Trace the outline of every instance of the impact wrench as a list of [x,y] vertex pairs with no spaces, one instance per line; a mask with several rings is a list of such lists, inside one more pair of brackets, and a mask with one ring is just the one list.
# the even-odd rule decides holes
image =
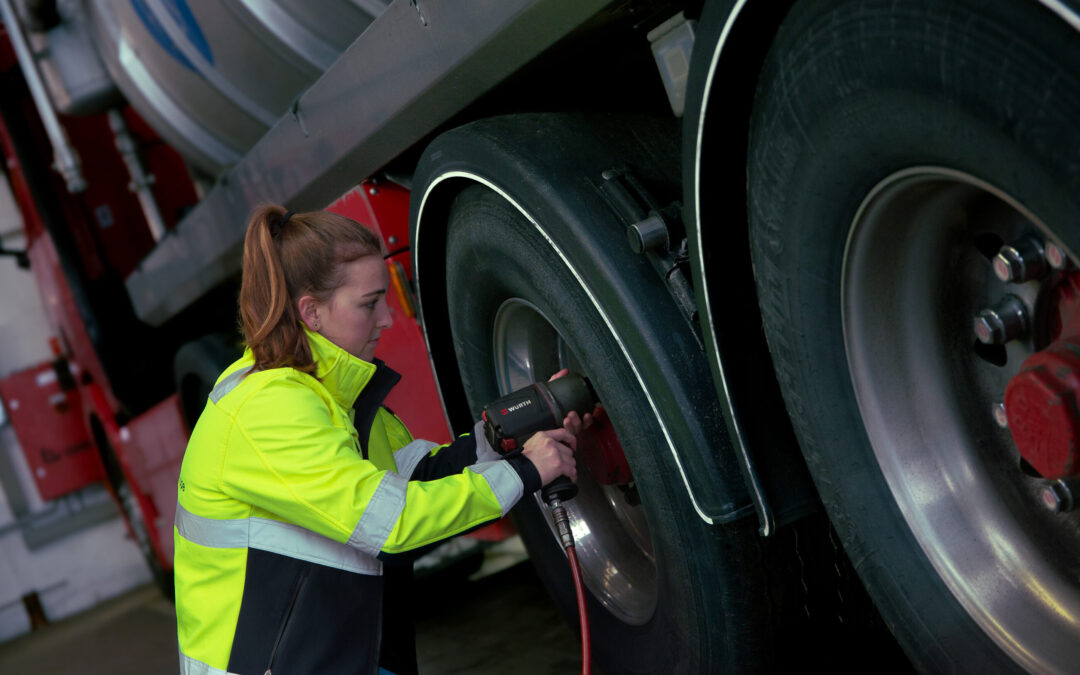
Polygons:
[[[520,452],[524,444],[534,433],[561,427],[568,412],[575,411],[581,416],[593,411],[598,401],[589,381],[581,375],[569,373],[563,377],[547,382],[538,382],[504,396],[485,407],[482,414],[485,436],[493,449],[502,454]],[[579,488],[565,476],[560,476],[541,489],[541,497],[550,510],[554,526],[567,555],[575,587],[581,628],[583,673],[587,675],[591,672],[591,648],[584,586],[576,553],[574,540],[564,503],[576,496]]]

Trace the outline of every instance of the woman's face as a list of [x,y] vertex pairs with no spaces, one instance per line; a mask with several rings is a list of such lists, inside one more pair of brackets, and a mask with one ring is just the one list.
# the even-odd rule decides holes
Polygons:
[[344,264],[343,282],[325,303],[316,303],[314,309],[316,330],[333,343],[365,361],[371,361],[381,333],[392,325],[393,319],[386,298],[389,286],[388,272],[381,256],[369,255]]

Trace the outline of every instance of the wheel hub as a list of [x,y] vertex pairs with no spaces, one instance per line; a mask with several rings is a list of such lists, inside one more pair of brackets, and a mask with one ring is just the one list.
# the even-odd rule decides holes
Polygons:
[[[919,547],[953,596],[990,637],[1031,671],[1065,671],[1074,662],[1080,601],[1076,561],[1080,559],[1080,533],[1070,480],[1048,480],[1039,470],[1060,475],[1076,464],[1080,392],[1080,279],[1072,277],[1073,261],[1066,257],[1053,230],[1011,196],[969,174],[942,167],[911,167],[884,178],[868,195],[853,218],[842,271],[844,340],[859,414],[884,479]],[[1026,242],[1033,238],[1043,245],[1048,268],[1032,263]],[[1045,441],[1038,434],[1060,434]]]
[[[638,492],[630,487],[631,473],[611,419],[602,411],[579,443],[578,496],[566,504],[586,585],[608,612],[624,622],[641,626],[653,616],[657,601],[657,571],[647,519]],[[514,391],[563,368],[584,374],[597,382],[538,306],[522,298],[509,298],[498,308],[493,327],[493,351],[496,379],[501,393]]]
[[1080,475],[1080,464],[1077,460],[1080,449],[1080,328],[1080,274],[1073,273],[1064,277],[1052,295],[1056,311],[1051,314],[1053,342],[1024,361],[1020,372],[1010,380],[1005,393],[1005,406],[1010,431],[1021,456],[1042,476],[1048,479],[1062,479]]
[[601,407],[595,414],[592,426],[581,434],[579,442],[579,454],[596,482],[602,485],[615,485],[626,484],[633,480],[630,468],[611,422]]

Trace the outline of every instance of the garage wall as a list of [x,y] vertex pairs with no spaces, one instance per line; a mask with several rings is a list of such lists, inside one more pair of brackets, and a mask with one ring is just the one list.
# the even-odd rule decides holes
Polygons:
[[[150,573],[104,488],[99,484],[46,503],[40,498],[15,434],[4,413],[0,412],[0,535],[0,642],[30,631],[31,621],[22,597],[36,592],[46,619],[57,621],[150,580]],[[51,334],[31,272],[18,268],[14,259],[6,256],[0,258],[0,378],[53,358],[47,342]],[[22,222],[5,177],[0,173],[0,240],[6,248],[23,249]]]

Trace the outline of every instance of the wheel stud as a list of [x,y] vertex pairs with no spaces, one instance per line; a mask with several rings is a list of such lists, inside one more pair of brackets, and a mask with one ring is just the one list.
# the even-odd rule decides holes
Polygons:
[[994,404],[992,412],[995,421],[998,426],[1002,428],[1008,428],[1008,422],[1007,415],[1004,403],[999,402]]
[[1067,256],[1062,248],[1056,244],[1049,242],[1046,246],[1046,258],[1051,267],[1056,270],[1062,270],[1067,266],[1068,260]]
[[1062,480],[1056,480],[1043,486],[1040,496],[1044,506],[1053,512],[1060,513],[1071,511],[1074,507],[1074,503],[1072,491],[1070,483]]
[[1014,242],[1003,246],[993,261],[993,267],[995,274],[1000,280],[1005,282],[1022,283],[1042,276],[1046,269],[1046,259],[1042,244],[1036,239],[1032,237],[1025,237]]
[[1023,336],[1027,332],[1029,323],[1026,307],[1020,299],[1012,295],[1008,295],[994,307],[981,310],[977,315],[974,322],[974,331],[980,342],[989,345],[1000,345]]

